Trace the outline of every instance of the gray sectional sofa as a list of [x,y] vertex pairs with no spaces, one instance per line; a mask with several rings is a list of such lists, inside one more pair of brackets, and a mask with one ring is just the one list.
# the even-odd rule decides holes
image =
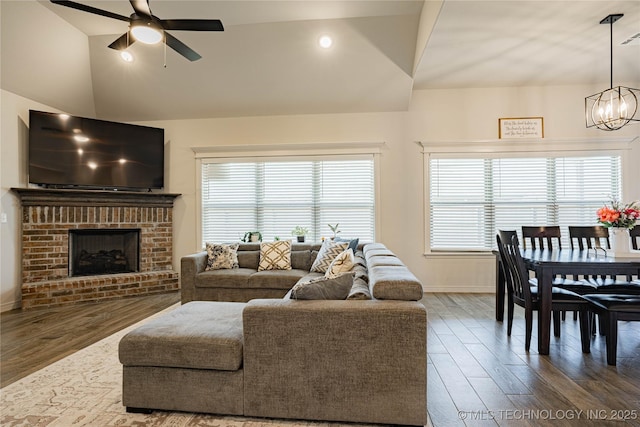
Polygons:
[[[239,268],[204,271],[207,264],[207,252],[203,251],[183,257],[181,261],[181,297],[182,303],[193,301],[218,301],[247,302],[253,299],[262,298],[283,298],[299,280],[321,276],[321,274],[309,272],[322,244],[293,243],[291,253],[291,270],[278,270],[258,271],[260,252],[260,243],[241,243],[237,251]],[[355,270],[356,277],[353,283],[362,290],[367,290],[366,277],[366,266],[362,250],[363,244],[356,252],[356,260],[358,265]],[[352,300],[363,296],[351,295]]]
[[[308,275],[314,252],[320,245],[294,245],[293,270],[260,272],[247,263],[250,258],[257,264],[257,245],[242,245],[238,253],[240,268],[224,273],[204,272],[202,253],[191,255],[182,259],[183,306],[132,331],[121,340],[119,354],[123,367],[123,404],[131,411],[159,409],[276,418],[414,425],[426,425],[426,309],[419,301],[422,297],[422,285],[400,260],[382,244],[375,243],[361,246],[358,252],[355,277],[350,300],[293,300],[286,293],[298,280]],[[210,301],[223,298],[249,302]],[[369,292],[369,298],[362,288],[363,284]]]

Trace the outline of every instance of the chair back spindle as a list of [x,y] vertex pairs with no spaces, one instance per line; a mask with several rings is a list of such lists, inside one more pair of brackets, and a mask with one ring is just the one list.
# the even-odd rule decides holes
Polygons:
[[527,247],[528,242],[533,250],[540,249],[554,250],[554,244],[556,249],[562,249],[561,242],[561,231],[559,226],[522,226],[523,247],[526,251]]
[[588,249],[610,249],[609,236],[608,228],[601,226],[569,226],[569,234],[572,249],[576,249],[576,243],[577,245],[577,249],[583,250]]

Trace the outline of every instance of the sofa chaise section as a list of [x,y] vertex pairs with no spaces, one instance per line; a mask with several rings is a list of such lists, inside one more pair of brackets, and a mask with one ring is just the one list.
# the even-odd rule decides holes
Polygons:
[[261,299],[250,301],[243,312],[244,336],[244,405],[246,416],[392,424],[426,425],[426,309],[419,301],[306,301]]

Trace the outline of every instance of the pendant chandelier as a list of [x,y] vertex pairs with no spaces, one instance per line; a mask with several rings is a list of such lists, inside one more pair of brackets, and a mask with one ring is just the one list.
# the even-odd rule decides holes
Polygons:
[[595,126],[600,129],[610,131],[617,130],[621,128],[631,121],[640,121],[638,98],[640,98],[640,90],[622,86],[613,87],[613,24],[625,15],[621,14],[611,14],[600,21],[600,24],[610,24],[610,88],[602,92],[589,96],[585,98],[585,108],[586,126],[587,128]]

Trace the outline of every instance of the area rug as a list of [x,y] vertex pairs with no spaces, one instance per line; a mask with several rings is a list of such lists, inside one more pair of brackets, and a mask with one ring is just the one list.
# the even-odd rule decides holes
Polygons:
[[119,340],[129,331],[152,318],[177,307],[175,305],[147,319],[106,338],[16,382],[0,389],[0,425],[4,427],[25,426],[43,427],[47,426],[66,427],[82,426],[103,427],[139,427],[154,426],[163,427],[204,426],[227,427],[308,426],[316,427],[341,425],[333,423],[289,421],[173,412],[156,411],[151,414],[130,414],[126,412],[121,400],[122,388],[122,366],[118,359],[117,349]]

